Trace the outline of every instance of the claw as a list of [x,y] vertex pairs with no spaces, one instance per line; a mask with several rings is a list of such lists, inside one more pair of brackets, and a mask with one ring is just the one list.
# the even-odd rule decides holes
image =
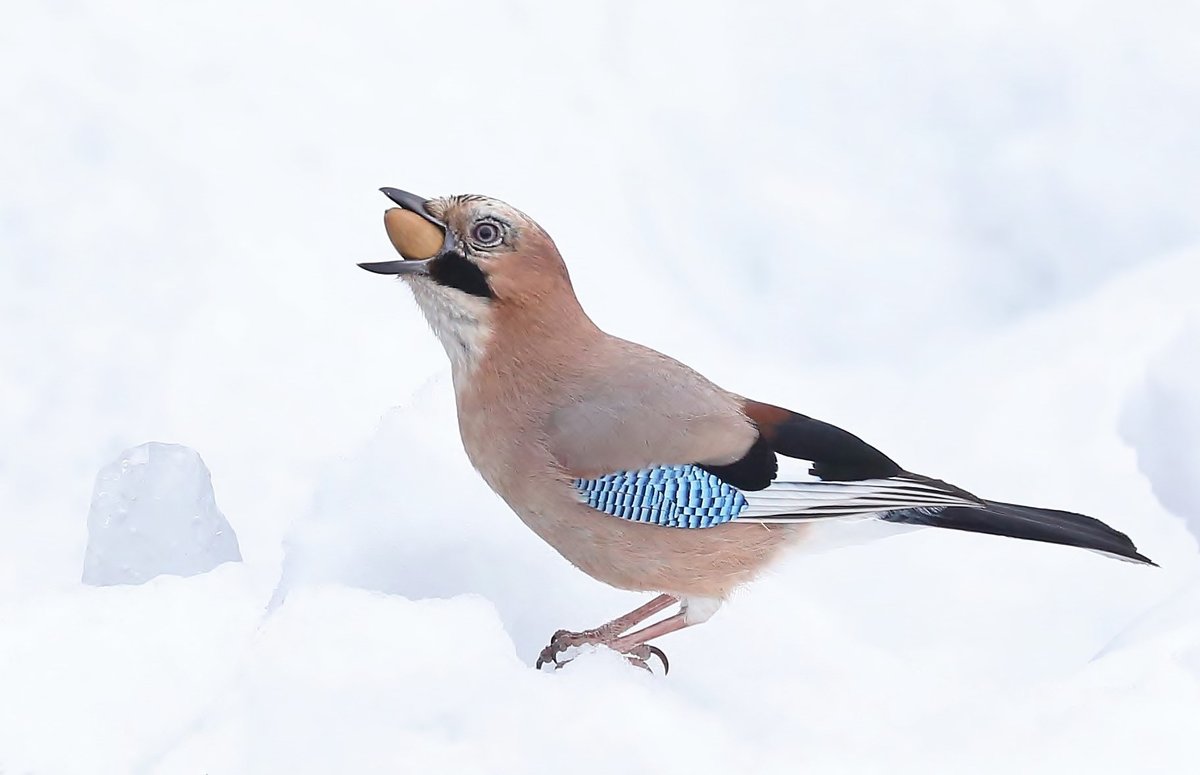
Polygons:
[[[599,632],[594,630],[577,633],[558,629],[551,638],[549,643],[540,653],[535,663],[535,669],[539,670],[547,664],[553,664],[556,670],[569,663],[571,659],[560,661],[559,657],[570,648],[588,644],[609,645],[608,640]],[[669,674],[669,660],[660,648],[641,642],[622,654],[631,665],[653,673],[648,661],[653,657],[657,657],[664,667],[664,675]]]
[[535,665],[536,669],[540,670],[544,665],[553,663],[556,669],[560,668],[567,663],[569,659],[564,662],[559,662],[559,656],[569,648],[582,645],[586,643],[593,642],[591,637],[592,633],[588,632],[577,633],[564,630],[558,630],[552,636],[549,643],[540,653]]
[[652,645],[643,643],[632,647],[624,656],[629,663],[653,673],[654,672],[649,665],[649,661],[652,657],[657,656],[664,666],[664,676],[669,672],[669,662],[663,651],[657,647]]
[[553,642],[543,649],[536,661],[535,665],[535,669],[540,670],[546,664],[554,664],[556,670],[561,668],[564,663],[559,663],[558,656],[562,649],[557,647]]
[[659,648],[652,645],[646,644],[651,655],[657,656],[663,665],[665,675],[669,674],[670,664],[669,666],[669,661],[664,652]]

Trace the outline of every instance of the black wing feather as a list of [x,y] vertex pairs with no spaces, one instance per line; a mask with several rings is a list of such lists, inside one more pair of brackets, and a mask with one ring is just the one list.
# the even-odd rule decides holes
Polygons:
[[850,481],[887,478],[905,473],[901,466],[880,451],[853,434],[828,423],[769,404],[747,401],[743,410],[757,425],[762,435],[774,451],[785,456],[814,462],[810,472],[824,481]]
[[720,466],[708,465],[700,465],[699,467],[730,485],[744,491],[759,491],[767,488],[776,478],[778,471],[778,461],[775,453],[760,433],[755,442],[743,457],[732,463]]

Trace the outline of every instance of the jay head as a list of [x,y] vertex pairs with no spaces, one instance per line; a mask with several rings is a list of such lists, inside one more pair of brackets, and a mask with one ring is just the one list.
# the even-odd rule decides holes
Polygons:
[[[723,389],[684,364],[649,348],[606,334],[593,324],[577,302],[564,262],[548,233],[529,217],[501,201],[474,195],[429,200],[387,187],[381,191],[398,206],[385,212],[385,228],[401,259],[360,265],[363,269],[404,279],[451,360],[461,438],[469,459],[487,483],[531,530],[576,567],[608,585],[657,595],[629,613],[589,630],[555,632],[535,664],[561,666],[578,646],[603,645],[624,654],[631,664],[648,669],[652,657],[668,662],[652,639],[711,618],[732,590],[752,580],[787,550],[849,536],[861,541],[864,520],[885,534],[899,528],[934,527],[1082,548],[1135,563],[1152,564],[1123,533],[1094,518],[1067,511],[986,500],[950,483],[909,471],[855,435],[817,419]],[[679,610],[645,624],[676,604]]]
[[387,234],[403,260],[361,264],[364,269],[383,274],[395,274],[408,282],[423,313],[451,359],[456,380],[465,377],[483,357],[495,326],[535,333],[551,333],[552,327],[582,315],[562,259],[550,236],[528,216],[498,200],[472,195],[427,200],[396,189],[386,188],[382,191],[401,207],[386,210],[384,220]]

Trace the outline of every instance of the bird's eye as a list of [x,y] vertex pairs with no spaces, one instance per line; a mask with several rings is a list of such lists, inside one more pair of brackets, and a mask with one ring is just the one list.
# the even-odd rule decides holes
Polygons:
[[484,247],[492,247],[499,244],[502,239],[502,231],[500,225],[493,221],[487,220],[483,220],[476,223],[471,230],[471,240],[478,245]]

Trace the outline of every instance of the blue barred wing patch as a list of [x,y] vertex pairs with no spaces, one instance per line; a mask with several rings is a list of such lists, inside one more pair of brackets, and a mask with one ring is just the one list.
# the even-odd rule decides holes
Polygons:
[[577,479],[573,483],[588,505],[606,514],[638,522],[670,527],[693,528],[711,527],[736,519],[747,504],[742,492],[699,467],[692,465],[679,465],[620,472],[591,479]]

